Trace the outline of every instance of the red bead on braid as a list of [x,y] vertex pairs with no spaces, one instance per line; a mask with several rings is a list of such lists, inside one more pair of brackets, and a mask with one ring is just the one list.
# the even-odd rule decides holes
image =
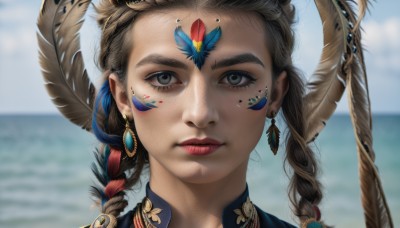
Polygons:
[[121,151],[111,148],[109,158],[108,157],[107,172],[107,173],[111,180],[112,179],[116,178],[118,174],[120,171],[120,165],[121,155]]
[[118,180],[113,180],[109,182],[105,188],[104,192],[106,196],[110,199],[118,193],[124,190],[125,190],[125,179],[120,179]]
[[315,219],[318,221],[320,221],[321,217],[321,213],[319,207],[315,205],[313,205],[313,209],[315,212]]
[[[111,148],[107,166],[107,173],[110,178],[111,179],[117,178],[118,175],[120,171],[121,151]],[[108,199],[112,198],[114,196],[118,193],[124,190],[125,190],[125,184],[126,180],[124,179],[118,179],[116,180],[112,180],[106,185],[104,192]]]

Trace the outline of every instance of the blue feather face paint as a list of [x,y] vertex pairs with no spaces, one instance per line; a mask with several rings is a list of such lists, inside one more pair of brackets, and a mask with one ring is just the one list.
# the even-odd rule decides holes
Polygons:
[[[259,90],[257,95],[248,99],[247,108],[248,109],[257,111],[263,109],[266,105],[268,101],[268,89],[267,87],[263,90]],[[240,107],[243,102],[243,100],[239,100],[237,106]]]
[[206,35],[206,30],[205,25],[201,19],[197,19],[191,26],[191,34],[190,38],[187,34],[185,34],[180,26],[176,27],[174,35],[176,44],[178,45],[179,49],[185,53],[189,59],[193,60],[198,69],[201,69],[209,52],[215,48],[215,45],[221,36],[221,29],[219,26]]
[[135,107],[138,111],[142,111],[142,112],[150,110],[154,108],[158,108],[157,103],[163,103],[163,101],[158,101],[158,102],[150,98],[150,96],[146,95],[144,95],[140,98],[136,96],[132,88],[131,87],[132,95],[132,102]]

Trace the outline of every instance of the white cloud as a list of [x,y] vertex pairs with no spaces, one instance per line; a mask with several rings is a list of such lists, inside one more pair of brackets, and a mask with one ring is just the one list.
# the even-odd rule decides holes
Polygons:
[[[0,52],[2,53],[1,58],[6,58],[10,55],[14,55],[21,54],[28,51],[32,51],[36,46],[36,37],[35,33],[37,12],[35,8],[29,7],[29,5],[21,5],[8,3],[4,8],[0,8],[0,20],[1,24],[0,37]],[[26,19],[29,18],[29,21]]]
[[373,56],[373,61],[369,64],[372,64],[376,67],[382,70],[387,70],[396,71],[400,74],[400,18],[390,18],[381,23],[377,21],[373,20],[369,21],[364,24],[364,44],[371,56]]

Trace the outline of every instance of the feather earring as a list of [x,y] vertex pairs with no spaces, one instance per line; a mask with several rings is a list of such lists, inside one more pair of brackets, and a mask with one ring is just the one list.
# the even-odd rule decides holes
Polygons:
[[[268,139],[268,143],[274,155],[276,155],[279,147],[280,131],[276,125],[275,124],[275,119],[276,118],[272,117],[271,122],[271,124],[266,133],[267,133]],[[274,114],[273,116],[275,116]]]

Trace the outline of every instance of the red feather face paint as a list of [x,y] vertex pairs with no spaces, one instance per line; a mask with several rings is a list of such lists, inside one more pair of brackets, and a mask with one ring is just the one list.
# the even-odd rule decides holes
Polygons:
[[197,52],[200,52],[201,50],[201,49],[205,35],[206,30],[203,22],[201,19],[197,19],[192,25],[191,30],[191,35],[192,43]]
[[197,67],[200,69],[204,63],[206,58],[211,50],[215,49],[215,45],[221,36],[221,28],[217,27],[208,34],[206,34],[206,28],[204,23],[201,19],[197,19],[191,26],[191,30],[190,37],[186,34],[185,34],[180,26],[176,27],[174,35],[176,44],[178,45],[179,49],[185,53],[189,59],[193,60]]

